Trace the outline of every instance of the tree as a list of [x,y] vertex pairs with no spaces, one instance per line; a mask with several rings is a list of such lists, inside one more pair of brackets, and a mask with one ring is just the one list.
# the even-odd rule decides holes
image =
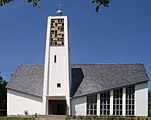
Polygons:
[[[27,2],[32,3],[34,7],[39,5],[37,4],[40,3],[41,0],[26,0]],[[9,3],[15,1],[13,0],[0,0],[0,5],[2,6]]]
[[[94,4],[98,4],[97,5],[95,9],[97,13],[98,11],[99,13],[101,5],[103,5],[105,7],[109,7],[109,4],[110,0],[92,0],[93,5]],[[36,5],[39,9],[40,7],[37,5],[39,4],[41,0],[27,0],[27,2],[32,3],[35,8]],[[15,0],[0,0],[0,5],[2,6],[11,2]]]
[[148,116],[151,117],[151,91],[148,91]]
[[7,84],[8,83],[4,80],[3,79],[0,75],[0,109],[6,109],[7,107],[7,89],[5,88]]
[[97,4],[97,7],[95,8],[96,12],[99,12],[100,10],[101,5],[103,5],[105,7],[109,7],[109,4],[110,0],[92,0],[92,3]]

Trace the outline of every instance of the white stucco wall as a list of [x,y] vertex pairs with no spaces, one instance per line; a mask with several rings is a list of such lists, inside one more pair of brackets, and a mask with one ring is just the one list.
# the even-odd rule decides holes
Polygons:
[[11,90],[8,89],[7,92],[7,115],[25,115],[25,112],[23,111],[27,110],[30,115],[37,113],[40,114],[44,114],[43,109],[42,98],[30,95],[15,91]]
[[72,107],[72,114],[73,116],[77,115],[75,116],[80,115],[86,115],[86,97],[84,96],[85,97],[81,97],[72,99],[71,104],[72,104],[71,109]]
[[145,83],[136,84],[135,87],[135,115],[138,116],[148,116],[148,82],[143,82]]
[[[67,70],[68,70],[68,64],[67,59],[68,57],[66,53],[66,49],[63,47],[50,47],[50,65],[49,70],[50,68],[49,75],[49,91],[48,95],[51,96],[66,96],[67,92],[67,84],[70,84],[68,83],[67,82],[67,81],[69,73]],[[56,55],[57,62],[55,64],[54,61],[54,55]],[[57,88],[57,83],[60,83],[61,85],[61,87],[59,88]]]

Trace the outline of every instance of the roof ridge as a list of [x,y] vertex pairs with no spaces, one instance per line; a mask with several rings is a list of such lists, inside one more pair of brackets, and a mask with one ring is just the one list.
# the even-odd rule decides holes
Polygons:
[[142,63],[91,63],[89,64],[70,64],[73,65],[145,65]]
[[18,64],[18,66],[30,65],[45,65],[43,64]]

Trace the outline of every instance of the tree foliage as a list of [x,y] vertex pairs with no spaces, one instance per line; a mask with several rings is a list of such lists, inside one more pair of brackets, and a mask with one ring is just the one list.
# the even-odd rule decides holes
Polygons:
[[109,7],[109,4],[110,0],[92,0],[92,3],[97,4],[96,9],[95,7],[96,12],[99,12],[102,4],[104,7]]
[[[26,0],[27,2],[32,3],[34,7],[39,5],[37,4],[42,0]],[[4,5],[12,2],[16,0],[0,0],[0,5],[3,6]]]
[[[104,7],[109,7],[109,4],[110,0],[92,0],[92,1],[93,4],[97,4],[96,9],[95,7],[96,12],[99,12],[102,4]],[[38,2],[39,4],[41,0],[26,0],[27,2],[32,3],[35,8],[36,5],[39,9],[41,7],[38,6]],[[0,5],[3,6],[4,5],[12,2],[16,0],[0,0]]]
[[148,116],[151,117],[151,91],[148,91]]
[[7,89],[5,88],[7,84],[8,83],[4,80],[3,79],[0,75],[0,109],[6,109],[7,105]]

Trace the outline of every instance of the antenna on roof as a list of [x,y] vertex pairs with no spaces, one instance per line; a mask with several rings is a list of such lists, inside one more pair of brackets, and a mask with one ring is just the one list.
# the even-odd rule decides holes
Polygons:
[[57,2],[59,2],[58,5],[60,11],[61,9],[61,4],[60,0]]
[[58,16],[62,16],[61,5],[61,4],[60,0],[58,0],[58,9],[57,14]]

